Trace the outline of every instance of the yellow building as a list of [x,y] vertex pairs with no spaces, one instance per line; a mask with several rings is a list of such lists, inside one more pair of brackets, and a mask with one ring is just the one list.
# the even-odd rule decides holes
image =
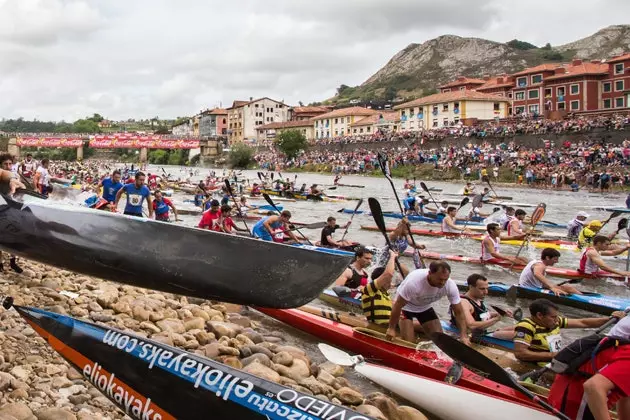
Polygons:
[[453,126],[460,123],[468,124],[478,120],[489,120],[507,117],[511,100],[505,97],[468,90],[459,90],[426,96],[394,107],[400,113],[400,131],[415,131]]
[[388,133],[397,131],[400,124],[400,120],[399,113],[394,111],[384,111],[361,119],[356,122],[351,124],[351,134],[361,136],[370,136],[376,133]]
[[359,120],[372,115],[378,114],[379,112],[371,109],[360,107],[349,107],[335,110],[312,118],[315,136],[315,139],[322,139],[331,138],[339,136],[343,136],[352,135],[351,129],[351,125]]
[[270,123],[256,128],[257,134],[257,139],[259,143],[263,141],[275,139],[276,136],[285,131],[294,130],[301,132],[309,142],[314,139],[314,128],[312,120],[300,120],[298,121],[293,121]]

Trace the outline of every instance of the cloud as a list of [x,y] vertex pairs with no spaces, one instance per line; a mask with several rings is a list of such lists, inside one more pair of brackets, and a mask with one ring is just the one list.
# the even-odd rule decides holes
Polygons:
[[[292,104],[322,100],[331,96],[339,84],[358,85],[372,75],[400,50],[411,43],[420,43],[445,33],[484,37],[501,41],[517,38],[534,42],[564,42],[588,35],[608,19],[602,0],[596,0],[598,7],[588,6],[589,21],[568,27],[587,6],[571,3],[572,8],[565,9],[561,2],[535,0],[515,6],[503,0],[452,0],[448,2],[421,0],[355,0],[307,2],[292,0],[242,0],[234,2],[221,2],[214,0],[144,0],[120,1],[96,0],[0,0],[0,117],[15,117],[74,120],[96,112],[113,119],[160,117],[165,118],[193,114],[204,108],[231,104],[233,100],[267,96]],[[622,0],[616,0],[620,11],[630,12]],[[539,12],[545,7],[553,7],[554,16]]]

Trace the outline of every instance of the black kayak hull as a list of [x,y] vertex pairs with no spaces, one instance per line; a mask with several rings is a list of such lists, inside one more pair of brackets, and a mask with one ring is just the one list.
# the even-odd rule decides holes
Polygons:
[[40,200],[25,204],[0,195],[0,248],[17,255],[72,271],[134,286],[171,293],[240,304],[277,308],[298,307],[316,298],[350,263],[351,258],[253,239],[181,226],[174,224],[77,207],[54,207]]
[[102,393],[131,418],[146,420],[163,420],[208,418],[225,419],[266,419],[283,420],[289,418],[342,419],[368,420],[369,418],[351,410],[316,398],[174,347],[139,336],[35,308],[15,306],[19,314],[63,357]]

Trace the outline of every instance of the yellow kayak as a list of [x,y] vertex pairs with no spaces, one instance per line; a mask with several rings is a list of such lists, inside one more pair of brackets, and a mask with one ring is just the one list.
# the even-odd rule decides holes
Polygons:
[[[570,241],[560,241],[562,240],[554,241],[538,241],[533,239],[529,241],[529,245],[539,249],[550,248],[562,251],[568,251],[581,252],[576,243],[566,243]],[[507,240],[501,239],[500,245],[507,245],[516,246],[520,247],[523,243],[523,240]],[[479,241],[483,241],[483,237],[477,236],[473,236],[468,238]],[[627,253],[624,253],[620,255],[627,255]]]

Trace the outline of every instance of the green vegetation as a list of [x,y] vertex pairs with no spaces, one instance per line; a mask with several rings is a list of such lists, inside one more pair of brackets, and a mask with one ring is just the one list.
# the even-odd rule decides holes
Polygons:
[[[40,160],[46,158],[53,160],[76,161],[77,155],[77,148],[41,148],[39,149],[35,147],[22,147],[20,153],[24,157],[27,153],[31,153],[35,159]],[[83,148],[83,159],[87,159],[91,157],[95,154],[95,149],[89,148],[86,143]]]
[[243,143],[236,143],[231,149],[229,153],[229,161],[232,167],[235,168],[247,169],[253,162],[253,157],[256,151],[251,147]]
[[189,150],[175,149],[156,149],[148,153],[148,159],[149,163],[157,164],[180,165],[185,165],[188,160]]
[[289,158],[295,158],[302,151],[307,149],[308,145],[307,139],[300,131],[294,130],[288,130],[282,132],[276,137],[275,142],[280,151],[285,154]]
[[524,41],[516,40],[518,39],[514,39],[508,42],[507,41],[507,45],[515,49],[522,50],[526,50],[535,49],[538,48],[534,45],[530,43]]

